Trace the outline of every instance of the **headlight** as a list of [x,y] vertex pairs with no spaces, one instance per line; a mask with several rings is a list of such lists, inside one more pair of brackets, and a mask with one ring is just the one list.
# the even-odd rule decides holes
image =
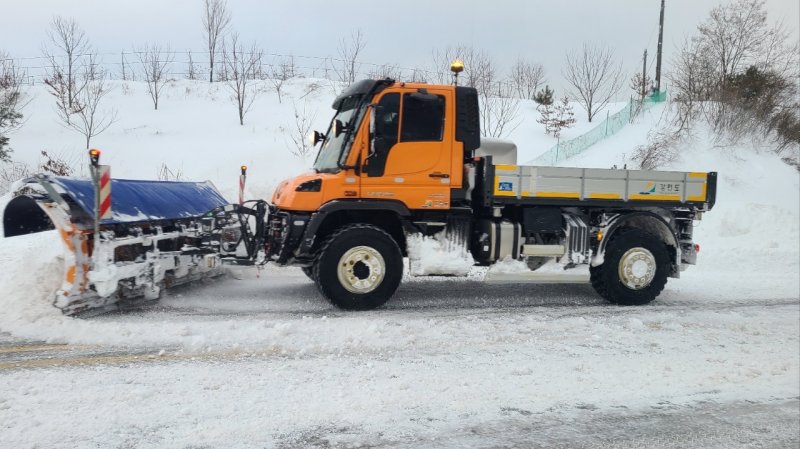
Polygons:
[[320,192],[322,183],[321,179],[317,178],[309,181],[304,182],[298,185],[295,190],[297,192]]

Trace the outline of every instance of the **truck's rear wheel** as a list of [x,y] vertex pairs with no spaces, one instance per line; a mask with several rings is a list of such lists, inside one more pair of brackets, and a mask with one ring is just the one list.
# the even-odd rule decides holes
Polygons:
[[397,244],[391,236],[375,226],[359,224],[348,226],[334,233],[324,244],[314,266],[314,278],[320,291],[331,303],[340,308],[351,310],[367,310],[379,307],[389,300],[396,290],[402,278],[403,267],[402,254]]
[[314,271],[313,266],[309,266],[311,267],[301,267],[302,272],[311,280],[314,281]]
[[602,297],[612,302],[624,305],[640,305],[649,303],[659,295],[666,284],[669,270],[669,255],[665,244],[653,235],[637,229],[625,228],[618,231],[612,236],[606,248],[603,265],[590,268],[592,285]]

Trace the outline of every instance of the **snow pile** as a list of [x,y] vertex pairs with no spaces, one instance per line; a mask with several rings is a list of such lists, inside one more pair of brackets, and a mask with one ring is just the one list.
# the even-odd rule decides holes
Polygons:
[[489,268],[488,273],[505,273],[503,274],[524,273],[529,272],[530,270],[527,265],[526,262],[522,261],[516,260],[509,256],[506,256],[505,258],[499,261],[494,264]]
[[2,310],[2,322],[0,330],[16,333],[24,333],[33,323],[36,328],[44,321],[50,321],[54,317],[60,320],[60,311],[53,306],[54,295],[64,278],[64,246],[56,230],[10,238],[0,238],[0,283],[4,292],[0,297],[0,310]]
[[[708,126],[698,123],[691,135],[677,147],[679,159],[662,169],[684,171],[718,171],[717,195],[715,207],[695,224],[694,241],[702,246],[697,265],[682,273],[682,278],[692,279],[714,277],[740,283],[738,277],[744,272],[763,277],[765,290],[792,297],[800,296],[800,212],[800,177],[796,169],[783,162],[772,150],[771,145],[760,138],[729,142],[715,138],[714,133]],[[637,122],[628,126],[616,135],[594,146],[579,156],[564,162],[566,166],[607,168],[613,165],[631,164],[629,157],[637,146],[645,143],[651,130],[665,125],[666,105],[660,105],[644,113]],[[778,278],[785,279],[779,282],[769,281]]]
[[415,276],[438,275],[467,276],[475,263],[466,245],[449,240],[444,231],[432,236],[423,236],[419,234],[410,235],[407,240],[407,249],[409,257],[410,275]]

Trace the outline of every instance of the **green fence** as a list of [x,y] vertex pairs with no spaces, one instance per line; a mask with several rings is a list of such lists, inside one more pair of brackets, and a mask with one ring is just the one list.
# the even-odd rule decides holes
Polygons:
[[613,135],[630,123],[635,116],[656,104],[666,100],[666,91],[661,91],[648,96],[643,100],[633,99],[619,111],[613,114],[608,114],[605,119],[592,129],[582,135],[566,141],[561,141],[529,163],[529,165],[544,165],[555,166],[560,162],[575,156],[581,153],[591,146],[609,136]]

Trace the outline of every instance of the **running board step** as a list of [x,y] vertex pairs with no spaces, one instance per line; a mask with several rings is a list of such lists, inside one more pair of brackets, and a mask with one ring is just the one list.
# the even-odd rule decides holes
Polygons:
[[562,257],[565,253],[565,247],[562,245],[523,245],[522,255],[527,256],[550,257]]
[[590,278],[587,272],[575,273],[564,273],[542,272],[521,272],[505,273],[501,272],[493,273],[489,270],[484,277],[484,282],[497,284],[506,283],[540,283],[581,284],[590,282]]

